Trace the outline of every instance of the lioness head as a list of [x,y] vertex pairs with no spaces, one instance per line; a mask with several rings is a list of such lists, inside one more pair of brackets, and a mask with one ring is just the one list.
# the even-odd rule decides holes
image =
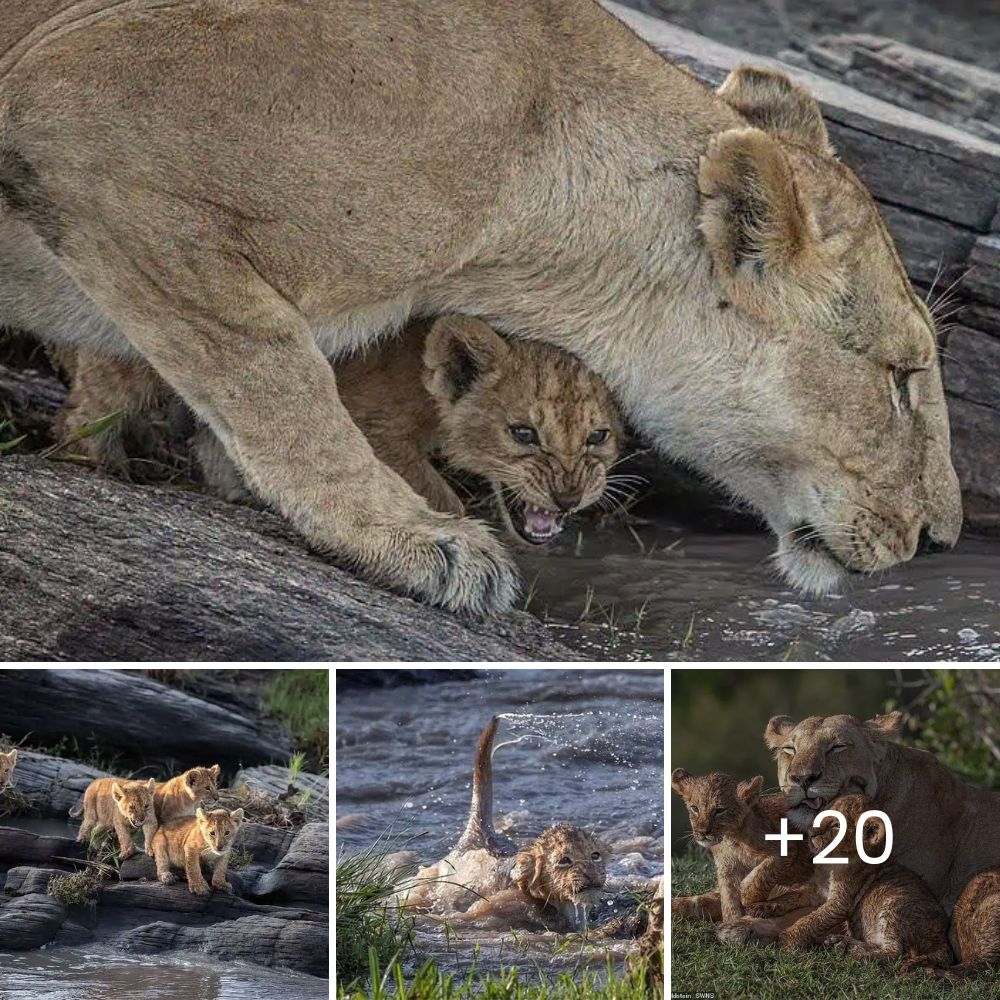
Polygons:
[[606,490],[608,471],[618,455],[623,435],[621,418],[604,383],[572,355],[544,343],[504,339],[481,320],[461,316],[439,318],[428,335],[424,355],[426,387],[436,401],[441,419],[441,449],[447,461],[457,468],[483,477],[490,482],[502,520],[514,537],[534,545],[551,541],[561,530],[567,516],[596,502]]
[[790,807],[788,815],[789,823],[801,830],[809,830],[816,815],[840,795],[854,792],[876,797],[878,793],[877,766],[884,757],[888,745],[898,739],[903,720],[902,712],[895,711],[863,722],[849,715],[810,717],[798,723],[786,716],[776,716],[769,721],[764,734],[765,742],[777,758],[779,783]]
[[[859,864],[863,861],[858,855],[856,829],[862,815],[876,808],[873,798],[858,794],[841,795],[830,802],[826,808],[838,812],[845,817],[844,834],[837,845],[824,856],[828,858],[845,858]],[[812,854],[818,854],[830,845],[840,836],[842,825],[835,816],[827,816],[822,819],[816,827],[811,827],[809,833],[809,849]],[[886,837],[885,824],[876,817],[866,817],[860,841],[869,857],[878,857],[883,853]]]
[[606,864],[609,852],[608,846],[586,831],[569,825],[558,825],[546,829],[531,846],[517,853],[511,875],[513,881],[526,895],[557,906],[562,903],[596,902],[606,878]]
[[205,844],[208,849],[217,853],[224,853],[230,849],[244,819],[244,810],[240,808],[231,812],[223,808],[212,810],[207,812],[199,807],[196,811],[196,820]]
[[694,776],[684,769],[678,768],[672,772],[672,787],[683,799],[687,808],[694,839],[702,847],[709,848],[721,842],[728,831],[741,827],[759,797],[763,783],[763,776],[758,776],[748,781],[739,781],[728,774],[714,773],[702,776]]
[[195,802],[212,801],[216,799],[218,794],[217,783],[220,772],[220,766],[216,764],[209,767],[196,767],[188,770],[181,777],[186,794]]
[[693,377],[684,392],[701,394],[692,410],[704,449],[685,458],[758,506],[779,538],[777,564],[790,581],[807,592],[828,593],[850,572],[871,573],[911,558],[919,549],[954,545],[963,518],[958,483],[950,458],[949,429],[932,316],[912,288],[892,240],[868,190],[833,154],[818,105],[804,89],[771,70],[743,67],[732,72],[717,94],[747,122],[713,135],[700,159],[698,221],[712,268],[699,289],[704,300],[698,319],[720,364]]
[[143,825],[153,814],[155,779],[151,778],[146,782],[137,781],[116,783],[112,784],[111,795],[119,812],[132,827],[137,828]]
[[13,773],[17,760],[18,750],[15,748],[6,753],[0,752],[0,791],[13,785]]

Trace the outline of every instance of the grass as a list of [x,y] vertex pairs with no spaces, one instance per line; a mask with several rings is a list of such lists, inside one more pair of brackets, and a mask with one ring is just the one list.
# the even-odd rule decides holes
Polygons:
[[[716,1000],[803,1000],[853,998],[893,998],[897,1000],[939,1000],[943,996],[959,996],[964,1000],[997,1000],[997,982],[995,973],[967,981],[953,991],[939,981],[922,975],[898,976],[892,966],[847,958],[833,951],[819,948],[795,952],[781,952],[776,949],[754,946],[744,949],[720,943],[707,921],[677,921],[672,926],[671,953],[671,980],[674,993],[715,993]],[[673,858],[671,882],[673,895],[690,895],[707,891],[716,885],[711,860],[693,855]]]
[[443,972],[429,959],[408,980],[398,960],[392,961],[383,968],[372,950],[367,987],[338,985],[338,1000],[468,1000],[645,1000],[662,995],[662,990],[650,991],[646,984],[645,967],[640,963],[620,974],[610,963],[602,975],[587,968],[575,974],[565,973],[554,976],[512,968],[478,977],[474,963],[463,977]]
[[102,880],[100,870],[88,867],[78,871],[61,875],[56,875],[51,878],[48,885],[48,894],[67,906],[82,905],[94,907]]
[[289,730],[296,746],[315,758],[321,767],[326,765],[329,752],[329,671],[308,669],[280,671],[271,685],[264,693],[264,703],[269,713],[278,720]]

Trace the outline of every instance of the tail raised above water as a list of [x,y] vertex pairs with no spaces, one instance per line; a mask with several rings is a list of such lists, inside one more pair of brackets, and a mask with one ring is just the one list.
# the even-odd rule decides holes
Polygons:
[[492,824],[492,763],[493,743],[498,723],[498,717],[494,716],[481,732],[478,740],[475,757],[472,784],[472,796],[470,812],[466,827],[456,846],[456,850],[465,851],[485,848],[494,854],[505,855],[515,852],[515,845],[505,837],[496,833]]

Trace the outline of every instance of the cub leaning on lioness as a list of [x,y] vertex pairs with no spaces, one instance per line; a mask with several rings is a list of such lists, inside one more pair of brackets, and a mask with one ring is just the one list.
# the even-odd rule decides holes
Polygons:
[[[178,880],[170,868],[184,868],[190,892],[197,895],[209,895],[212,887],[229,893],[233,891],[226,878],[226,874],[233,844],[244,818],[243,808],[231,812],[225,809],[217,809],[206,812],[198,807],[193,818],[173,819],[160,826],[153,837],[151,844],[159,881],[164,884],[170,884]],[[211,889],[202,874],[201,864],[203,859],[212,865]]]
[[[462,516],[463,503],[430,461],[437,451],[452,470],[481,476],[489,483],[498,514],[513,539],[537,545],[555,539],[569,515],[598,501],[606,489],[608,472],[618,457],[623,437],[622,419],[606,386],[573,355],[542,343],[504,338],[479,319],[456,315],[409,323],[401,335],[334,364],[341,398],[377,455],[436,510]],[[139,424],[143,412],[170,392],[149,366],[105,360],[80,352],[69,364],[72,387],[59,432],[64,437],[112,412],[121,411],[127,417],[104,433],[75,443],[101,465],[123,468],[127,463],[122,437],[129,423]],[[196,450],[207,483],[225,499],[240,499],[248,494],[243,477],[207,427],[198,430]]]

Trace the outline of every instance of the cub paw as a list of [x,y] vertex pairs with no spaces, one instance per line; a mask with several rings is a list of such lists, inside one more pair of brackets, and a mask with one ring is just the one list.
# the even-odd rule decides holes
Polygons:
[[177,876],[170,872],[166,872],[159,875],[158,879],[162,884],[169,885],[177,882]]
[[193,894],[200,896],[207,896],[211,894],[211,889],[207,883],[194,883],[196,884],[189,883],[189,891]]
[[220,883],[213,881],[212,884],[213,889],[232,895],[234,891],[232,886],[227,882],[222,882]]
[[768,920],[759,920],[748,917],[743,917],[720,925],[715,931],[720,941],[744,947],[754,943],[770,944],[778,940],[779,934],[777,926]]

